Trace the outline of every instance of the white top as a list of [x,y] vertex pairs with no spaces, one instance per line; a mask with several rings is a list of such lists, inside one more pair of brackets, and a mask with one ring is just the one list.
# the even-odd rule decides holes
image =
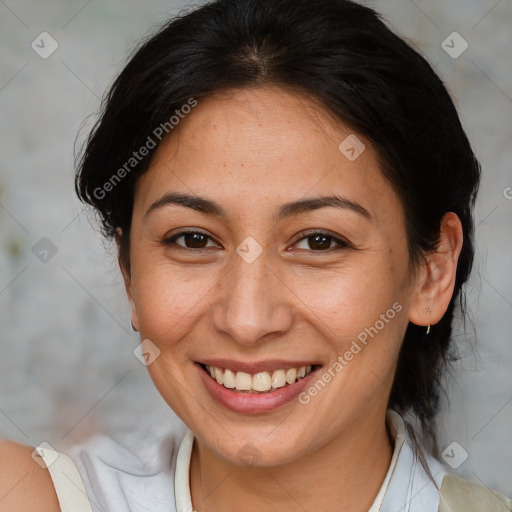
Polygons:
[[[73,446],[68,452],[70,458],[61,453],[49,467],[61,507],[61,512],[193,512],[189,482],[189,467],[194,438],[193,434],[178,418],[165,433],[157,432],[158,426],[152,431],[134,432],[128,446],[124,446],[111,438],[103,435],[95,435],[82,444]],[[395,441],[394,449],[390,466],[380,490],[368,512],[437,512],[439,505],[439,488],[447,471],[441,463],[429,455],[423,454],[435,482],[429,477],[413,448],[412,442],[406,431],[403,420],[396,412],[389,410],[387,414],[387,425]],[[50,455],[47,450],[41,457],[55,459],[55,452]]]

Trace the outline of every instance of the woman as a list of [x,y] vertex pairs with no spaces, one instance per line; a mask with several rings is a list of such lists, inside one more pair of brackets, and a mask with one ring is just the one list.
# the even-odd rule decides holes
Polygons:
[[503,495],[450,475],[443,465],[419,445],[403,416],[415,414],[428,441],[438,402],[438,381],[449,353],[452,319],[471,269],[473,257],[473,208],[481,171],[444,85],[424,59],[382,23],[374,11],[346,0],[219,0],[170,22],[135,53],[107,95],[102,114],[85,147],[78,166],[76,193],[99,213],[106,236],[115,238],[131,311],[132,326],[142,336],[139,353],[162,397],[182,421],[165,440],[124,447],[105,436],[96,436],[65,455],[38,448],[48,472],[33,463],[30,448],[8,443],[2,446],[3,495],[27,472],[31,475],[11,495],[11,510],[26,510],[33,502],[44,511],[228,511],[235,510],[382,511],[512,510],[512,502]]

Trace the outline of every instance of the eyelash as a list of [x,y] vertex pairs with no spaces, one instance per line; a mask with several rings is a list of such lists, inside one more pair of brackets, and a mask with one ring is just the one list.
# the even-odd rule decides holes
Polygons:
[[[330,239],[334,242],[338,244],[338,247],[331,247],[325,250],[301,249],[313,253],[329,253],[344,249],[353,249],[354,247],[345,240],[335,236],[328,232],[322,231],[312,231],[307,233],[299,239],[294,242],[294,245],[309,238],[320,235]],[[176,240],[185,235],[190,234],[200,234],[206,236],[208,239],[213,240],[208,234],[199,230],[185,230],[171,236],[162,240],[162,244],[168,246],[175,243]],[[196,252],[207,250],[209,247],[197,248],[195,249],[186,247],[176,243],[180,249],[187,251]]]

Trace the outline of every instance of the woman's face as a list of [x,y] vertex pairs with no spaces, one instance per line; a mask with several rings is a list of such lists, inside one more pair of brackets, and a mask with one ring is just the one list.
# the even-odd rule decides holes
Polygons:
[[[238,464],[249,461],[262,466],[289,462],[367,430],[378,421],[383,421],[400,345],[405,332],[415,287],[410,271],[403,209],[395,192],[380,173],[375,150],[367,139],[357,136],[313,102],[282,89],[266,88],[234,91],[199,101],[159,148],[148,171],[137,181],[131,231],[131,270],[125,277],[133,309],[132,321],[157,356],[147,369],[163,398],[207,447],[221,457]],[[208,372],[209,366],[224,384],[219,384]]]

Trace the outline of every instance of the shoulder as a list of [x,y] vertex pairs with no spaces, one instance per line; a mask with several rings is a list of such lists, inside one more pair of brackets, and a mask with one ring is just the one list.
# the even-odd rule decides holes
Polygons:
[[512,499],[508,498],[502,494],[487,488],[475,482],[469,481],[449,473],[444,476],[440,492],[439,512],[450,512],[454,511],[475,512],[508,512],[512,511]]
[[512,500],[500,493],[473,481],[462,478],[452,473],[443,463],[428,452],[422,452],[422,448],[418,448],[421,470],[425,482],[427,476],[437,489],[435,493],[437,497],[438,512],[512,512]]
[[450,472],[443,463],[428,453],[424,458],[429,468],[425,471],[430,474],[436,482],[438,498],[438,512],[512,512],[512,500],[500,493],[484,486],[476,482],[462,478]]
[[27,510],[37,510],[41,512],[61,512],[56,492],[48,469],[37,463],[32,457],[33,447],[27,446],[0,438],[0,504],[2,509],[11,512],[23,512]]
[[383,501],[383,507],[375,510],[390,511],[398,504],[407,502],[410,512],[438,511],[443,512],[512,512],[512,500],[501,494],[474,482],[469,481],[452,474],[445,464],[434,456],[424,443],[421,437],[416,436],[414,429],[407,425],[397,413],[392,411],[387,415],[391,433],[395,436],[395,452],[393,456],[397,456],[396,466],[392,470],[392,477]]
[[88,496],[100,509],[112,511],[162,509],[165,503],[174,503],[174,486],[168,484],[174,482],[174,474],[178,450],[188,428],[181,421],[173,421],[148,428],[141,425],[136,430],[123,434],[117,433],[115,437],[104,435],[94,435],[83,441],[68,448],[65,452],[75,464],[79,472]]

